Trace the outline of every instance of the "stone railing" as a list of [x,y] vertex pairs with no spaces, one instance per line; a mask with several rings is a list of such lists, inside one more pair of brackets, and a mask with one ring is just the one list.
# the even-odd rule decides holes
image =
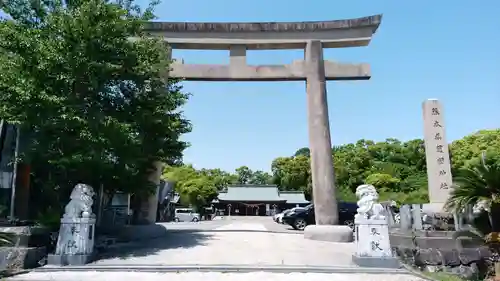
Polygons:
[[465,278],[477,277],[485,273],[480,270],[486,264],[491,261],[492,253],[486,245],[481,235],[477,234],[471,225],[474,218],[472,212],[456,214],[442,212],[436,213],[427,211],[422,204],[404,205],[397,209],[386,207],[388,221],[390,232],[390,245],[397,256],[406,263],[424,271],[444,271]]
[[388,214],[387,218],[389,226],[392,228],[396,228],[407,231],[414,230],[434,230],[438,231],[469,230],[474,217],[471,211],[464,213],[432,212],[426,211],[424,207],[426,205],[418,204],[405,204],[398,209],[392,208],[389,206],[385,206]]

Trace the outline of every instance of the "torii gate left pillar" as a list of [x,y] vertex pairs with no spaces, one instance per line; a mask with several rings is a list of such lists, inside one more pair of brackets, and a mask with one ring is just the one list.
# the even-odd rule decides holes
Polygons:
[[[323,48],[337,48],[367,46],[381,21],[381,15],[367,17],[355,19],[317,22],[265,23],[191,23],[149,22],[145,31],[154,36],[161,36],[175,49],[229,50],[230,60],[229,65],[212,65],[173,63],[169,76],[192,81],[306,81],[309,136],[311,156],[311,168],[316,225],[307,227],[305,233],[306,238],[341,242],[352,242],[352,232],[348,226],[339,226],[334,172],[326,90],[326,80],[366,80],[370,78],[369,64],[343,64],[323,60]],[[305,59],[284,65],[266,65],[252,66],[246,64],[246,50],[265,50],[266,49],[305,49]]]

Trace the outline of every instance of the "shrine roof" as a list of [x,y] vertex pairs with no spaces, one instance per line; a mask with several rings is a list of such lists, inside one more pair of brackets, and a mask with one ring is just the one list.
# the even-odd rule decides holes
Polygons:
[[311,203],[306,200],[303,192],[299,191],[282,191],[281,193],[276,185],[233,185],[228,187],[227,191],[220,193],[217,200],[214,200],[214,202],[227,201],[244,201],[267,202],[279,201],[288,203],[289,204],[306,204]]
[[281,191],[279,195],[282,199],[286,200],[286,203],[291,204],[306,204],[310,203],[309,201],[305,199],[305,196],[303,192],[299,191]]
[[284,201],[287,199],[284,199],[279,196],[278,187],[274,185],[234,185],[232,186],[228,186],[227,192],[220,193],[218,197],[218,201],[256,201],[260,202],[279,201]]

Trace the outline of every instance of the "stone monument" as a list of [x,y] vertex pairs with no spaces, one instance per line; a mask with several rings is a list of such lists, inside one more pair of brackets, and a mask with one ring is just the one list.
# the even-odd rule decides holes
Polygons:
[[427,99],[423,104],[424,134],[426,158],[428,182],[429,196],[430,203],[421,207],[424,213],[439,213],[444,211],[443,208],[449,196],[452,186],[452,178],[449,151],[445,133],[445,127],[443,115],[443,108],[440,102],[436,99]]
[[91,186],[83,184],[77,184],[72,191],[70,198],[70,202],[66,205],[64,214],[61,220],[61,224],[55,254],[48,254],[47,263],[51,265],[83,265],[90,262],[93,258],[95,226],[95,215],[92,211],[93,197],[95,194]]
[[356,190],[356,195],[359,199],[357,203],[359,207],[355,216],[356,252],[352,258],[354,263],[360,266],[368,267],[387,268],[399,268],[401,263],[393,256],[390,244],[389,237],[388,223],[386,219],[384,207],[378,201],[378,194],[374,186],[370,185],[360,185]]

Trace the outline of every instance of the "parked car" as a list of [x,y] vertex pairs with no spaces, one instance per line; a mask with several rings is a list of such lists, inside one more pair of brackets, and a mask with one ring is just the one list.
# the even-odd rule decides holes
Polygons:
[[288,210],[286,210],[283,212],[275,214],[273,217],[273,221],[277,223],[282,223],[282,220],[284,213],[285,212]]
[[198,222],[200,219],[200,214],[195,212],[194,211],[193,209],[189,208],[177,208],[179,209],[175,209],[175,216],[174,221],[177,222]]
[[291,209],[287,209],[282,212],[277,214],[273,216],[273,220],[277,223],[282,224],[284,223],[283,220],[284,215],[289,212],[293,211],[297,209],[305,209],[302,207],[295,207]]
[[[291,226],[297,230],[303,230],[308,225],[315,224],[315,217],[314,206],[315,205],[311,204],[302,209],[296,209],[290,212],[287,212],[283,217],[283,222]],[[339,223],[350,226],[352,228],[354,228],[354,217],[357,212],[357,203],[342,202],[338,202]]]

